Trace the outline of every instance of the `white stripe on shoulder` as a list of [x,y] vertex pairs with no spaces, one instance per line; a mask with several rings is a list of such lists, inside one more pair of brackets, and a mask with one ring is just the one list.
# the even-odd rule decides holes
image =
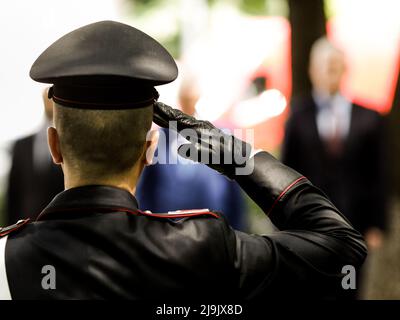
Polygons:
[[5,255],[6,244],[8,237],[8,235],[5,236],[1,238],[0,239],[0,300],[10,300],[12,299],[11,294],[9,288],[6,270]]

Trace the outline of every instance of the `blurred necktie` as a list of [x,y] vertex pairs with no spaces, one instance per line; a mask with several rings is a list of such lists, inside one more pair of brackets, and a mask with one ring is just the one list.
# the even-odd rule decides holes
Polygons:
[[327,138],[325,142],[327,151],[330,156],[334,158],[338,158],[342,155],[343,151],[344,143],[341,133],[340,128],[340,116],[337,110],[332,103],[332,99],[329,99],[327,102],[326,108],[329,108],[332,119],[332,128],[331,135]]

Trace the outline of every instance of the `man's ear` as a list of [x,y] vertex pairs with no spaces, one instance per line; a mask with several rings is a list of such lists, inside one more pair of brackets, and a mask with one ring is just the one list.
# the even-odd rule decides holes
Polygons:
[[146,150],[145,154],[144,163],[146,166],[152,164],[153,157],[158,144],[159,136],[159,131],[156,129],[148,132],[146,139]]
[[48,143],[51,155],[54,163],[60,166],[63,162],[63,158],[61,152],[60,146],[60,142],[57,130],[53,127],[49,127],[47,131],[48,139]]

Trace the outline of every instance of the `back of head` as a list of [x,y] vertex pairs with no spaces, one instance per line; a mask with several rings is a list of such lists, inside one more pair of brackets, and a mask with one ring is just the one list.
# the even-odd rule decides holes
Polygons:
[[86,178],[122,174],[132,168],[145,151],[146,135],[151,126],[153,113],[152,106],[158,98],[158,94],[154,87],[171,82],[176,79],[178,72],[174,59],[162,45],[145,33],[131,26],[113,21],[100,21],[82,27],[72,31],[51,44],[37,59],[31,67],[30,75],[35,81],[53,84],[48,93],[48,97],[54,101],[54,122],[56,127],[61,157],[58,162],[63,163],[82,178]]
[[61,150],[65,163],[68,163],[69,168],[80,174],[82,178],[89,178],[101,176],[109,176],[123,174],[132,168],[145,151],[146,134],[150,130],[153,114],[152,106],[144,107],[136,109],[108,110],[76,109],[55,104],[54,117],[54,123],[59,136]]

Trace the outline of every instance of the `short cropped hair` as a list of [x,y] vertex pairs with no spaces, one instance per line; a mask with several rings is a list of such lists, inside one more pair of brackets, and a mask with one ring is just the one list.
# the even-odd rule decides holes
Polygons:
[[109,176],[122,174],[133,167],[143,153],[147,133],[151,127],[153,112],[152,106],[135,109],[113,110],[95,110],[66,107],[55,104],[54,123],[59,136],[61,152],[64,159],[68,162],[71,167],[83,177],[92,177]]

